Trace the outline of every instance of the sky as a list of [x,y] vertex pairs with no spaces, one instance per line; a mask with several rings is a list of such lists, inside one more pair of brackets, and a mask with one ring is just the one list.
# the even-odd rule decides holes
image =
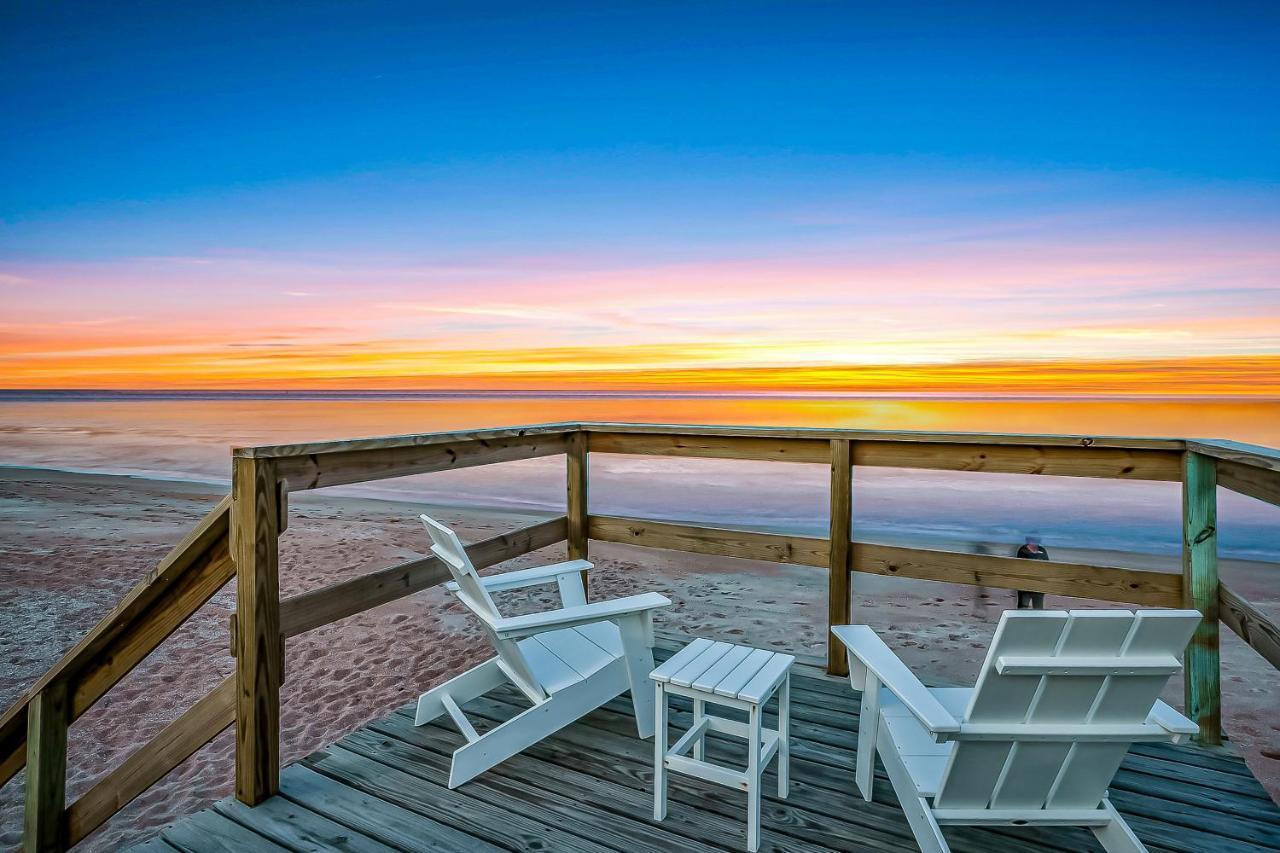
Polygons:
[[3,3],[0,31],[0,388],[274,388],[795,390],[946,393],[1218,394],[1280,396],[1280,7],[1262,3],[991,4],[745,3],[434,4],[430,3]]

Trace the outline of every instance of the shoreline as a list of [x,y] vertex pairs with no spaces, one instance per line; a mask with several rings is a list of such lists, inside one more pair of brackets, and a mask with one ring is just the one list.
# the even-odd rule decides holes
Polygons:
[[[7,706],[135,584],[227,489],[219,484],[5,466],[0,473],[0,702]],[[288,643],[282,719],[282,760],[291,763],[490,654],[470,616],[439,586],[293,638]],[[661,629],[813,654],[825,645],[825,572],[809,568],[593,542],[592,596],[611,597],[655,589],[676,602],[660,619]],[[292,595],[414,558],[427,549],[415,514],[429,510],[470,541],[534,523],[549,513],[440,505],[414,501],[311,492],[292,496],[290,528],[281,539],[281,595]],[[225,621],[234,610],[234,591],[225,588],[72,728],[67,795],[73,798],[231,672]],[[854,580],[856,619],[874,625],[921,675],[963,683],[973,679],[1001,610],[1014,593],[930,582],[858,574]],[[1272,797],[1280,796],[1280,732],[1273,706],[1280,675],[1225,631],[1223,646],[1224,726]],[[153,830],[230,792],[232,739],[226,731],[91,837],[83,849],[102,850],[141,840]],[[1234,588],[1265,607],[1274,607],[1275,564],[1223,561]],[[16,782],[0,790],[0,849],[17,843],[21,830],[21,788]],[[540,589],[499,602],[511,614],[555,605],[551,592]],[[562,544],[506,563],[501,570],[565,559]],[[1178,562],[1153,555],[1133,555],[1120,564],[1166,569]],[[1050,595],[1049,608],[1099,605]],[[1181,684],[1174,680],[1164,697],[1181,706]],[[1055,557],[1078,558],[1071,549],[1054,549]]]

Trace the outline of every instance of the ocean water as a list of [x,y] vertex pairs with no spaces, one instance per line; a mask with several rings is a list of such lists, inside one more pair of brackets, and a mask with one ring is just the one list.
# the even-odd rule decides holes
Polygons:
[[[771,425],[1026,433],[1212,437],[1280,446],[1280,401],[1194,400],[929,399],[764,395],[712,396],[596,394],[136,394],[0,392],[0,464],[227,483],[230,475],[229,447],[575,420]],[[881,541],[928,540],[1016,545],[1033,533],[1047,545],[1175,555],[1180,549],[1180,498],[1177,484],[1030,476],[859,468],[855,473],[855,536]],[[592,456],[591,509],[596,512],[819,533],[825,530],[828,471],[819,465],[598,455]],[[334,492],[476,506],[552,510],[564,507],[564,460],[555,457],[348,487]],[[1280,508],[1220,490],[1220,547],[1225,557],[1280,562]]]

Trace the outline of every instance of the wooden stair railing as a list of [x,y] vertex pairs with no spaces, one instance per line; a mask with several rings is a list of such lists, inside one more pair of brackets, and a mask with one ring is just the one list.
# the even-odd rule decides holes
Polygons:
[[[235,675],[228,677],[69,805],[65,803],[67,729],[69,725],[217,592],[235,574],[227,552],[229,499],[223,499],[144,581],[5,713],[5,777],[1,784],[29,764],[24,849],[29,850],[64,850],[80,841],[236,721]],[[435,557],[415,560],[281,600],[281,622],[286,638],[443,583],[449,573]],[[466,550],[480,569],[565,540],[568,531],[564,515],[471,544]]]
[[123,600],[0,717],[0,785],[27,765],[25,841],[27,849],[60,849],[68,844],[64,814],[67,728],[217,592],[235,573],[228,547],[229,496],[223,498]]

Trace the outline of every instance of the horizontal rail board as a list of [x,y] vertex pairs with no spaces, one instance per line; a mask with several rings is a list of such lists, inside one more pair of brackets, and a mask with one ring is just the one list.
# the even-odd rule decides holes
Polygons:
[[1145,450],[1090,446],[1021,445],[1013,446],[934,442],[856,441],[853,445],[853,465],[997,473],[1049,475],[1178,482],[1181,478],[1181,453],[1173,450]]
[[[374,452],[445,444],[490,441],[517,436],[560,435],[576,431],[632,435],[675,435],[709,437],[771,438],[828,442],[833,439],[924,443],[933,442],[987,444],[1005,446],[1023,445],[1136,449],[1159,449],[1182,451],[1188,444],[1183,439],[1109,436],[945,432],[755,426],[586,422],[563,422],[474,430],[466,430],[280,445],[233,448],[234,456],[281,459],[352,452]],[[1216,442],[1217,452],[1229,452],[1228,443]],[[1238,444],[1264,454],[1268,449]]]
[[827,540],[823,538],[785,535],[733,529],[705,527],[614,516],[591,515],[588,520],[588,537],[600,541],[704,554],[825,568],[828,560]]
[[664,434],[658,435],[615,433],[590,433],[588,448],[591,452],[686,457],[758,460],[827,464],[830,456],[830,442],[825,440],[742,436],[708,436],[693,434]]
[[[968,442],[880,440],[853,441],[853,465],[997,473],[1032,474],[1143,480],[1178,481],[1181,476],[1181,451],[1086,446],[980,444]],[[685,433],[640,434],[591,432],[589,446],[591,452],[827,464],[830,458],[830,442],[826,440],[788,437],[766,437]]]
[[1255,605],[1242,598],[1224,584],[1219,584],[1219,617],[1222,622],[1275,668],[1280,669],[1280,628],[1257,609]]
[[565,433],[533,435],[518,435],[488,439],[472,439],[431,444],[325,453],[285,457],[274,462],[277,477],[287,482],[289,492],[365,482],[394,477],[443,471],[562,454],[566,448]]
[[580,429],[576,423],[551,423],[508,427],[337,440],[295,444],[232,448],[232,455],[238,457],[269,458],[287,458],[351,452],[380,451],[468,442],[489,442],[512,437],[534,437],[542,435],[561,435]]
[[74,718],[85,712],[208,601],[235,576],[235,568],[226,543],[224,539],[207,553],[204,560],[170,588],[170,596],[165,607],[157,609],[146,618],[138,620],[119,636],[111,651],[85,667],[75,681],[72,697],[72,712]]
[[854,541],[853,564],[854,571],[885,576],[902,577],[968,585],[997,587],[1115,602],[1167,607],[1181,607],[1181,574],[1052,561],[1030,560],[1011,557],[893,546]]
[[228,677],[187,711],[168,725],[152,740],[132,754],[67,808],[69,843],[74,845],[103,824],[113,815],[162,778],[233,723],[235,716],[235,675]]
[[1280,474],[1280,449],[1234,441],[1220,440],[1189,439],[1185,441],[1187,449],[1223,460],[1231,461],[1254,468],[1264,469]]
[[[980,586],[999,587],[1115,602],[1171,607],[1181,606],[1181,574],[1100,566],[894,546],[853,541],[853,572]],[[827,564],[827,539],[821,538],[697,526],[624,517],[592,515],[588,523],[589,537],[601,541],[712,555],[824,568]]]
[[0,786],[24,766],[28,702],[55,679],[65,679],[71,687],[71,721],[79,717],[235,575],[227,548],[230,496],[224,497],[121,602],[22,695],[0,718]]
[[834,439],[923,443],[932,442],[983,444],[1014,446],[1020,445],[1141,449],[1159,449],[1181,451],[1187,446],[1183,439],[1106,436],[908,431],[820,428],[774,427],[759,426],[581,422],[568,426],[594,433],[610,433],[634,435],[652,435],[671,434],[709,436],[767,437],[829,441]]
[[1239,462],[1221,459],[1217,460],[1217,479],[1218,485],[1244,495],[1275,505],[1280,506],[1280,472],[1265,468],[1255,467]]
[[[287,598],[281,601],[281,625],[286,636],[293,636],[437,585],[450,578],[447,569],[436,557],[429,557],[411,561],[336,584]],[[565,540],[567,535],[567,520],[562,516],[466,546],[468,555],[477,568],[484,568]]]

